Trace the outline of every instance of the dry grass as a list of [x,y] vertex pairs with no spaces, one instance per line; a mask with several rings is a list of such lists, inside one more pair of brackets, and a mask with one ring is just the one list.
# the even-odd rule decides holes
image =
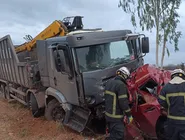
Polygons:
[[29,133],[27,129],[24,128],[20,130],[19,135],[22,139],[23,138],[29,135]]
[[21,104],[16,101],[11,101],[9,104],[7,101],[0,99],[0,113],[1,111],[0,120],[0,140],[22,140],[20,139],[27,140],[102,140],[105,138],[102,136],[95,136],[85,136],[84,134],[75,132],[69,128],[64,126],[57,122],[50,121],[46,121],[44,117],[37,118],[33,118],[31,113],[28,109],[28,108]]
[[9,101],[9,105],[16,110],[18,110],[22,108],[26,108],[25,109],[27,108],[22,104],[14,100],[13,99],[10,103]]

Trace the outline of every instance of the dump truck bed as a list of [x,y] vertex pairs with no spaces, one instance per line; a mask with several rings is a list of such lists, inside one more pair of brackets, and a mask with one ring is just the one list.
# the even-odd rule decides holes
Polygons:
[[29,63],[24,62],[20,62],[15,51],[15,49],[10,36],[8,35],[0,39],[0,80],[3,80],[11,83],[15,83],[25,87],[29,87],[32,86],[32,81],[30,77],[31,77],[29,70],[30,66]]

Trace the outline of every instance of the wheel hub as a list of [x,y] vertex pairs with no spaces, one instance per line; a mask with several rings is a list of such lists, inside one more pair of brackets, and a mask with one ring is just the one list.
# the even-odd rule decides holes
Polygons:
[[54,108],[52,112],[53,121],[54,120],[59,122],[63,122],[65,113],[62,107],[60,106],[58,106]]

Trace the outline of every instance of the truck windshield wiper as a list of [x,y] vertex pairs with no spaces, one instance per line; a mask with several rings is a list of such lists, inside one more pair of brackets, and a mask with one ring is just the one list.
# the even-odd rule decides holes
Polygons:
[[114,62],[112,66],[119,65],[120,64],[127,63],[131,60],[122,60],[120,61],[115,63]]
[[125,63],[127,63],[131,60],[124,60],[114,63],[109,64],[111,65],[105,66],[100,66],[99,68],[103,70],[104,69],[105,69],[116,66],[117,65]]

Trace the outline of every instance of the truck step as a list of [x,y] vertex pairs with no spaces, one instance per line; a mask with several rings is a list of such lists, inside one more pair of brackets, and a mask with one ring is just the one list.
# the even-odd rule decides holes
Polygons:
[[90,111],[87,111],[83,109],[80,108],[76,108],[72,110],[70,117],[68,121],[65,125],[79,132],[82,132],[84,129],[88,121],[90,115]]

